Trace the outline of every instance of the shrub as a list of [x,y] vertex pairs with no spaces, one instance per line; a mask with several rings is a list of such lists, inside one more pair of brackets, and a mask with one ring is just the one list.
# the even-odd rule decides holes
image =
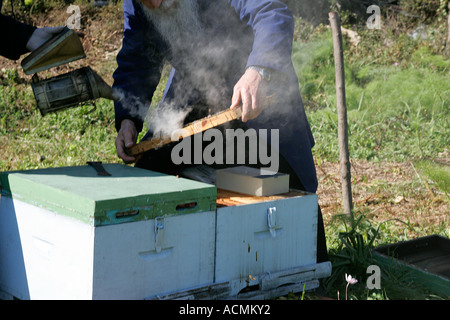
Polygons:
[[408,13],[413,15],[422,20],[428,20],[437,17],[446,13],[446,7],[449,0],[401,0],[400,3],[402,9]]

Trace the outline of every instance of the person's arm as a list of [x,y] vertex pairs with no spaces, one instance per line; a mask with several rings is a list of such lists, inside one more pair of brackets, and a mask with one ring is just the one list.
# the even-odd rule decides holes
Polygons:
[[124,35],[122,48],[117,57],[118,67],[113,75],[114,81],[113,88],[121,95],[121,100],[115,102],[115,125],[118,132],[118,136],[116,140],[116,147],[118,156],[126,162],[134,162],[136,159],[127,155],[125,151],[136,143],[137,135],[142,129],[145,116],[149,107],[155,90],[160,80],[163,62],[163,58],[152,44],[152,33],[141,9],[138,4],[131,0],[124,0],[123,6],[124,16]]
[[[240,19],[252,28],[254,35],[254,41],[252,49],[248,59],[246,72],[236,84],[234,88],[231,106],[232,110],[242,104],[242,120],[245,121],[256,118],[262,111],[262,102],[265,97],[267,81],[274,81],[274,78],[283,78],[283,74],[288,74],[287,70],[291,64],[291,57],[294,25],[294,21],[291,12],[285,4],[279,1],[251,0],[228,0],[229,4],[234,8]],[[261,68],[264,69],[265,73],[256,70]],[[264,78],[263,74],[267,74],[268,78]]]
[[228,0],[231,6],[235,9],[241,20],[252,28],[254,35],[254,41],[252,49],[248,59],[247,66],[260,66],[280,72],[286,72],[286,67],[290,64],[291,58],[294,27],[295,23],[291,11],[282,1],[255,0]]
[[11,60],[16,60],[20,58],[20,56],[28,52],[27,43],[33,33],[36,29],[36,27],[23,23],[17,21],[10,17],[6,16],[0,14],[0,29],[2,33],[2,38],[0,44],[0,55],[7,58]]
[[0,29],[2,33],[2,40],[0,44],[0,55],[12,60],[16,60],[20,58],[21,55],[35,50],[48,40],[63,30],[64,26],[38,28],[24,23],[19,22],[9,17],[0,14]]

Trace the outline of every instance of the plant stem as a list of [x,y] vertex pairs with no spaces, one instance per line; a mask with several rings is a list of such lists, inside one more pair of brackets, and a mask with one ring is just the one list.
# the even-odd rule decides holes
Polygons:
[[346,288],[346,294],[345,292],[346,299],[347,301],[347,294],[349,283],[347,283]]

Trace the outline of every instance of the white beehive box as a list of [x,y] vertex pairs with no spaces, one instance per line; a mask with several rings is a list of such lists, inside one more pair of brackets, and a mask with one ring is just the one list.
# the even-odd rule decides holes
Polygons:
[[210,283],[214,276],[214,255],[216,188],[207,184],[122,165],[110,164],[104,166],[111,176],[102,178],[89,166],[73,167],[4,173],[0,174],[2,195],[0,199],[0,291],[4,296],[25,299],[140,299]]
[[218,188],[217,196],[214,283],[181,291],[171,292],[151,299],[268,299],[285,295],[291,292],[301,292],[319,287],[319,279],[327,277],[331,274],[331,265],[330,261],[317,263],[317,224],[318,210],[317,195],[293,190],[285,194],[263,197],[251,196]]
[[[215,282],[230,282],[230,295],[235,296],[243,289],[253,286],[258,286],[260,290],[264,290],[301,280],[308,280],[321,278],[328,275],[331,270],[329,264],[319,267],[316,262],[317,252],[317,232],[318,202],[317,195],[293,191],[279,196],[263,197],[251,197],[239,194],[218,190],[218,199],[224,198],[223,205],[218,200],[216,231],[216,249]],[[300,272],[305,277],[299,276]]]

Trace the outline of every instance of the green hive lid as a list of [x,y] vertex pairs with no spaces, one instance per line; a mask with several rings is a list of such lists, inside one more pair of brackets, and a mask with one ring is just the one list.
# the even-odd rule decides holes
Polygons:
[[217,190],[215,186],[196,181],[119,164],[102,164],[110,176],[98,176],[94,168],[90,166],[66,167],[0,173],[0,183],[2,194],[49,210],[55,213],[72,217],[95,226],[150,219],[158,217],[215,210]]

